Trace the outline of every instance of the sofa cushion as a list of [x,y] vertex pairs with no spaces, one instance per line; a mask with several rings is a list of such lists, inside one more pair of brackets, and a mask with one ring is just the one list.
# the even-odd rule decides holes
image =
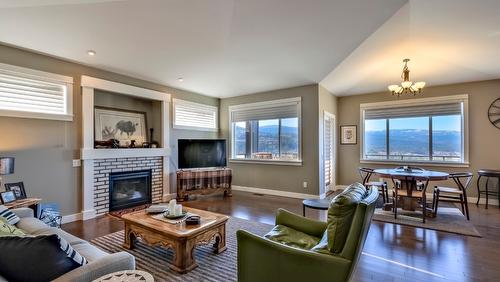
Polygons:
[[23,230],[27,233],[30,234],[34,234],[39,231],[48,229],[49,227],[44,223],[38,219],[33,217],[24,217],[26,218],[21,218],[19,222],[15,225],[19,228]]
[[109,254],[105,252],[87,242],[83,243],[72,245],[74,249],[74,250],[81,254],[84,257],[90,262],[92,262],[108,255]]
[[0,236],[21,236],[26,234],[20,229],[13,225],[8,223],[6,219],[2,217],[0,217]]
[[3,205],[0,205],[0,217],[2,217],[6,219],[9,224],[16,224],[20,221],[20,217]]
[[71,246],[82,243],[87,243],[86,241],[71,234],[70,234],[59,228],[45,226],[45,228],[37,230],[37,231],[30,233],[33,235],[47,235],[56,234],[66,240]]
[[327,228],[318,246],[313,248],[314,251],[325,251],[325,249],[331,253],[340,253],[342,250],[350,230],[353,216],[359,202],[367,196],[367,190],[361,183],[354,183],[349,186],[341,193],[332,199],[328,211]]
[[309,250],[314,246],[318,244],[319,238],[315,237],[286,226],[282,225],[276,225],[273,229],[263,236],[273,241],[293,247]]
[[0,248],[2,251],[0,258],[0,275],[8,281],[23,281],[27,282],[36,281],[50,281],[80,266],[74,261],[61,249],[58,235],[48,235],[50,236],[28,237],[8,236],[4,237],[0,237]]

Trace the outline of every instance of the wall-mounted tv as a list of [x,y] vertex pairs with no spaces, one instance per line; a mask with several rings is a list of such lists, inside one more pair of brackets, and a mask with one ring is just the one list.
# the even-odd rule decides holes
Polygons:
[[178,169],[196,168],[217,167],[226,167],[226,140],[222,139],[178,139]]

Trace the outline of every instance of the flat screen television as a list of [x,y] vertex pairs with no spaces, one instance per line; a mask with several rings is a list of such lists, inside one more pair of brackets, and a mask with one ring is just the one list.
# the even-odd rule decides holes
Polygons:
[[226,167],[226,140],[222,139],[178,139],[178,169],[196,168],[217,167]]

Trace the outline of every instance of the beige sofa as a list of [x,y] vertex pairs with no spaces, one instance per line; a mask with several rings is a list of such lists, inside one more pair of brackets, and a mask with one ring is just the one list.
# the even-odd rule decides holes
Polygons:
[[[32,235],[43,235],[56,234],[63,238],[78,252],[87,259],[89,263],[73,270],[56,279],[57,282],[69,281],[80,282],[87,282],[98,278],[106,274],[118,271],[135,269],[135,258],[130,254],[126,252],[121,252],[109,254],[101,250],[87,242],[58,228],[50,227],[38,219],[33,216],[33,210],[26,208],[12,209],[21,219],[15,226]],[[8,281],[0,276],[0,282]]]

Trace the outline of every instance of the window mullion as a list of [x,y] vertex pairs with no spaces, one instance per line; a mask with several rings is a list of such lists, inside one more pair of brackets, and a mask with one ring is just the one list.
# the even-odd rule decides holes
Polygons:
[[389,160],[389,154],[390,156],[389,149],[390,149],[389,142],[389,129],[390,125],[389,123],[389,119],[386,119],[386,159]]
[[429,150],[429,160],[432,161],[433,161],[433,131],[432,120],[432,116],[429,116]]
[[278,119],[278,154],[279,158],[283,157],[281,155],[281,123],[282,119]]

